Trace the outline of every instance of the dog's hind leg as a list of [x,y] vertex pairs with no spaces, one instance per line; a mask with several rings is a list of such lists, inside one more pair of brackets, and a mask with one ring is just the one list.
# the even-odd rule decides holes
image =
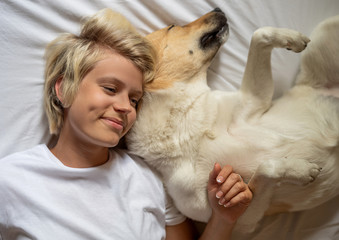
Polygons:
[[274,89],[271,68],[271,53],[273,48],[286,48],[295,52],[300,52],[305,49],[309,40],[307,37],[296,31],[282,28],[264,27],[259,29],[253,34],[250,46],[247,63],[243,78],[242,84],[240,90],[243,97],[242,101],[244,113],[240,117],[250,117],[255,114],[262,114],[270,107]]
[[302,53],[301,64],[301,70],[297,77],[297,85],[307,85],[316,88],[324,88],[326,89],[335,88],[339,89],[339,18],[339,14],[326,20],[321,23],[315,28],[310,37],[311,41],[306,51]]

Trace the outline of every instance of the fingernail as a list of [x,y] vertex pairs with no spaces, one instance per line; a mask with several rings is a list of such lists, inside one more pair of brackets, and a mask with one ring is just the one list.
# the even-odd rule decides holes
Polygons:
[[230,206],[230,202],[229,202],[225,204],[224,205],[225,209],[226,208]]
[[223,200],[222,198],[219,202],[218,201],[219,205],[224,205],[225,201],[224,197]]
[[224,179],[222,176],[218,176],[216,180],[218,183],[222,183]]
[[222,191],[218,191],[216,195],[216,199],[217,197],[218,199],[222,197],[221,196],[223,195],[223,192]]

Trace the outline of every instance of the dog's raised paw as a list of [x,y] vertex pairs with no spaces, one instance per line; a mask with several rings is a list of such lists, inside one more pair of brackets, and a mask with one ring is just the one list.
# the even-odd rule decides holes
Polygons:
[[300,52],[304,50],[307,46],[307,45],[310,41],[310,39],[306,36],[296,31],[288,29],[283,29],[282,32],[282,38],[285,38],[283,45],[286,45],[286,49],[291,50],[295,52]]
[[291,29],[283,28],[266,27],[262,27],[255,32],[254,37],[255,41],[268,46],[271,45],[272,47],[285,48],[289,50],[291,50],[295,52],[300,52],[304,50],[307,46],[307,45],[310,41],[310,39],[306,36],[297,31]]
[[322,168],[317,165],[318,164],[312,164],[314,165],[313,168],[310,169],[310,175],[308,183],[305,184],[307,184],[313,182],[317,177],[320,173],[322,169]]
[[272,159],[260,165],[256,173],[256,177],[262,177],[271,179],[275,179],[278,186],[284,183],[289,183],[299,185],[306,185],[311,183],[316,180],[317,177],[321,171],[321,167],[304,159],[300,159],[288,158],[287,157],[277,160]]
[[291,40],[287,40],[286,46],[287,45],[286,49],[289,50],[291,50],[295,52],[300,52],[304,50],[307,46],[308,42],[310,42],[309,38],[305,36],[300,33],[299,32],[299,37]]
[[301,185],[307,185],[315,181],[317,177],[320,173],[322,169],[322,168],[317,165],[318,164],[311,163],[305,160],[295,160],[295,162],[293,168],[294,169],[290,169],[285,172],[285,176],[281,179],[281,182],[286,182]]

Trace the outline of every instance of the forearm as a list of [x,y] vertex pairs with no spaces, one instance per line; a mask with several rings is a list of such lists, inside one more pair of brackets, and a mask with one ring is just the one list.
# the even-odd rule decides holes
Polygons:
[[[233,173],[233,170],[231,166],[225,166],[222,170],[219,164],[216,163],[210,175],[207,189],[209,202],[212,209],[212,214],[199,240],[230,240],[231,238],[233,229],[239,217],[244,213],[251,201],[253,196],[247,184],[244,183],[240,175]],[[167,227],[167,240],[174,240],[193,239],[195,236],[185,233],[190,233],[188,227],[190,224],[188,220],[175,226]]]
[[235,223],[230,223],[226,221],[222,218],[217,216],[216,214],[212,214],[211,218],[207,224],[203,233],[199,239],[200,240],[227,240],[231,239],[232,231],[235,225]]

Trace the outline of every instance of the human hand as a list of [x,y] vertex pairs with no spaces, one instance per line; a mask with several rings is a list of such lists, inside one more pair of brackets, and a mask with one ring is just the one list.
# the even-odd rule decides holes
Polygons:
[[247,184],[243,182],[243,180],[239,174],[234,173],[231,166],[227,165],[222,168],[217,162],[214,167],[209,176],[208,187],[208,196],[210,204],[211,205],[214,217],[220,218],[230,224],[234,224],[237,220],[245,211],[249,205],[252,199],[253,195]]

